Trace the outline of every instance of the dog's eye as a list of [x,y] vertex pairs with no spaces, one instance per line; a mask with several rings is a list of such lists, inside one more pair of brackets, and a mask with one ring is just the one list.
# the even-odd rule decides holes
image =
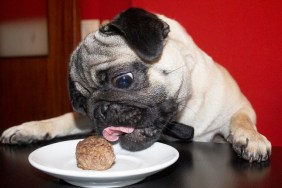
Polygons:
[[112,81],[112,83],[114,87],[122,89],[126,89],[130,87],[133,82],[133,74],[131,73],[125,73],[113,78]]

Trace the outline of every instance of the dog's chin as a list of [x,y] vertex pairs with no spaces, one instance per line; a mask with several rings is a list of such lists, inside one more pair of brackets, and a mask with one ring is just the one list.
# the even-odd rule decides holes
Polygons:
[[131,133],[121,135],[119,139],[119,142],[122,148],[123,148],[130,151],[138,151],[143,150],[149,147],[155,143],[160,137],[161,133],[161,130],[158,130],[152,127],[147,128],[137,129],[136,129]]

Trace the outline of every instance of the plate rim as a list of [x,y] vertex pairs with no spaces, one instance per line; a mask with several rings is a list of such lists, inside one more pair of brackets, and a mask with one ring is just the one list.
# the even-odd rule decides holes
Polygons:
[[32,159],[38,151],[44,148],[56,145],[57,144],[62,144],[68,142],[77,142],[84,139],[75,139],[73,140],[69,140],[55,143],[51,144],[38,148],[30,153],[28,157],[28,160],[31,165],[35,168],[51,175],[55,175],[67,177],[83,178],[100,179],[109,179],[125,177],[127,178],[136,176],[144,174],[152,174],[157,172],[168,167],[173,164],[178,160],[179,156],[179,152],[173,147],[169,145],[160,142],[156,142],[152,145],[161,145],[168,148],[174,153],[174,157],[171,159],[160,164],[158,164],[151,166],[139,169],[134,169],[122,171],[97,171],[93,170],[93,171],[88,170],[82,171],[66,170],[62,169],[58,169],[37,163]]

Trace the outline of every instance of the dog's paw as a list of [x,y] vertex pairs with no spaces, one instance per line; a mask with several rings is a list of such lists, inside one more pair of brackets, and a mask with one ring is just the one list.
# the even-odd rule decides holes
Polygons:
[[267,161],[269,158],[271,154],[271,144],[266,137],[254,130],[244,130],[240,129],[233,132],[231,132],[228,138],[228,141],[232,144],[233,148],[238,155],[246,160],[250,162],[258,162]]
[[16,126],[11,127],[4,131],[1,136],[1,142],[5,144],[27,144],[41,140],[48,139],[49,139],[50,135],[48,133],[44,133],[44,131],[41,131],[40,124],[43,124],[39,122],[34,121],[36,122],[29,122]]

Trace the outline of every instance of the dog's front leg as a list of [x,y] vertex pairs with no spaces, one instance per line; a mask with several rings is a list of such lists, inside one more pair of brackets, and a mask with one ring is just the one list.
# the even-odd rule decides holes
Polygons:
[[1,136],[1,142],[9,144],[25,144],[41,140],[49,140],[56,137],[60,137],[64,136],[77,134],[90,132],[93,128],[90,121],[87,116],[82,116],[74,112],[68,113],[57,117],[45,120],[39,121],[33,121],[21,124],[21,125],[11,127],[3,132]]
[[259,162],[268,160],[270,156],[271,152],[271,144],[266,137],[262,135],[256,130],[256,126],[255,125],[244,109],[242,109],[233,115],[233,116],[231,120],[230,131],[230,133],[228,137],[228,141],[231,142],[232,145],[237,154],[243,158],[250,161],[251,162],[255,161]]

